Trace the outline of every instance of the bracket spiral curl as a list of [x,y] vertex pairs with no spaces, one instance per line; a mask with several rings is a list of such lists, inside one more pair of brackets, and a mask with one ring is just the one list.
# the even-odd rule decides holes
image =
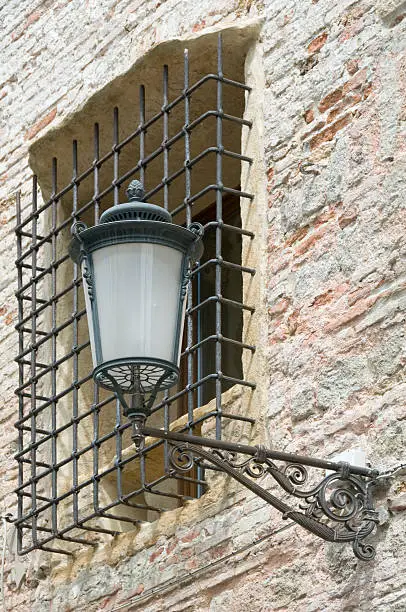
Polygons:
[[[372,560],[375,556],[375,548],[363,540],[373,531],[377,522],[377,514],[373,508],[370,490],[375,478],[363,477],[352,474],[349,464],[342,464],[341,470],[327,475],[316,485],[308,489],[304,488],[309,481],[308,469],[300,463],[287,463],[284,468],[280,468],[271,460],[267,458],[262,448],[258,446],[256,455],[241,459],[238,452],[215,449],[207,450],[193,444],[186,443],[173,446],[170,458],[171,467],[177,472],[188,472],[197,460],[204,459],[235,479],[282,513],[283,518],[292,520],[320,538],[330,542],[351,542],[355,557],[364,561]],[[254,481],[267,475],[271,476],[285,492],[301,500],[297,510],[281,500]]]

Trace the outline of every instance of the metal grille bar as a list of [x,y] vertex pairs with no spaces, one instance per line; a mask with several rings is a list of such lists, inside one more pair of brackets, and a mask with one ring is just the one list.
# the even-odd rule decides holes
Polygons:
[[[72,142],[72,177],[64,187],[58,186],[58,159],[51,160],[51,196],[38,206],[38,177],[33,177],[30,210],[23,209],[21,194],[17,194],[16,238],[17,242],[18,362],[18,473],[18,550],[22,554],[39,549],[71,555],[77,546],[94,545],[103,534],[113,536],[127,524],[135,525],[144,520],[155,520],[159,514],[205,492],[204,467],[189,476],[175,474],[170,467],[168,440],[147,439],[146,447],[137,453],[130,444],[129,425],[122,417],[118,400],[93,384],[80,270],[67,256],[70,225],[81,219],[98,225],[101,211],[120,202],[120,189],[135,176],[149,188],[147,199],[154,198],[173,214],[174,221],[188,226],[197,219],[205,225],[205,258],[196,264],[188,291],[184,344],[181,358],[182,384],[158,398],[150,419],[169,433],[172,420],[179,418],[176,431],[200,435],[201,428],[213,421],[216,440],[221,440],[224,419],[253,423],[251,417],[222,412],[223,393],[234,384],[253,389],[254,383],[243,378],[241,360],[242,351],[255,352],[255,347],[242,340],[242,312],[253,313],[255,307],[242,301],[243,275],[255,275],[255,270],[241,263],[241,241],[254,239],[253,233],[240,225],[239,199],[251,202],[254,196],[241,190],[238,180],[226,185],[225,175],[239,176],[240,165],[253,162],[226,138],[235,129],[240,143],[241,129],[252,124],[227,106],[230,99],[241,97],[241,109],[250,87],[223,74],[222,37],[218,38],[217,73],[207,73],[190,84],[190,57],[185,50],[182,91],[171,90],[169,65],[163,67],[161,110],[148,118],[144,85],[139,88],[139,122],[135,129],[124,137],[120,134],[120,112],[117,106],[113,109],[111,149],[101,154],[100,126],[96,123],[93,130],[93,160],[86,169],[79,165],[83,153],[77,139]],[[196,408],[212,401],[210,409],[196,414]],[[180,161],[173,152],[181,145],[184,158]],[[158,147],[151,136],[160,132],[162,140]],[[227,329],[227,320],[236,321],[236,331]],[[129,150],[136,159],[122,163]],[[210,120],[215,122],[214,132],[206,127]],[[178,182],[183,181],[183,196],[179,193]],[[195,136],[203,126],[206,135]],[[85,192],[90,180],[91,192]],[[206,94],[209,86],[214,96]]]

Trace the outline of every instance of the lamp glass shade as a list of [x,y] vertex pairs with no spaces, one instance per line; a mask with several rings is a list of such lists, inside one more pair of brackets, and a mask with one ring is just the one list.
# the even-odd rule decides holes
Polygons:
[[[95,250],[92,254],[92,261],[94,284],[97,306],[98,326],[101,358],[103,362],[135,357],[166,361],[179,364],[179,334],[178,318],[183,305],[179,303],[184,272],[184,260],[185,254],[180,251],[161,244],[147,243],[122,243],[108,246]],[[94,343],[94,338],[90,337],[94,366],[98,365]],[[93,323],[89,321],[91,328]]]
[[89,228],[80,220],[71,227],[73,237],[69,247],[69,254],[75,263],[81,265],[93,363],[93,377],[96,383],[117,393],[135,395],[155,392],[172,387],[179,378],[179,366],[185,309],[185,297],[191,261],[197,261],[204,250],[201,239],[203,228],[198,224],[192,224],[187,228],[172,224],[170,213],[161,207],[133,199],[143,196],[139,182],[133,181],[127,191],[130,202],[112,207],[101,215],[99,224]]

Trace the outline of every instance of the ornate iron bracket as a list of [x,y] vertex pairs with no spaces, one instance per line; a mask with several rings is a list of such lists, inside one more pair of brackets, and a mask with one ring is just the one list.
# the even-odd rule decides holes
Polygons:
[[[281,513],[284,519],[290,519],[325,541],[338,543],[351,542],[355,556],[362,561],[372,560],[375,556],[375,547],[363,541],[373,531],[378,520],[378,516],[373,506],[371,490],[380,473],[376,470],[355,466],[345,463],[337,463],[275,451],[259,446],[253,447],[145,427],[142,434],[181,443],[174,445],[171,454],[171,464],[174,471],[185,472],[191,470],[196,462],[206,461],[233,478],[263,499]],[[269,475],[288,494],[300,500],[297,509],[277,497],[255,481]],[[307,466],[332,471],[316,484],[309,486],[309,477]],[[278,467],[274,460],[286,462],[283,467]]]

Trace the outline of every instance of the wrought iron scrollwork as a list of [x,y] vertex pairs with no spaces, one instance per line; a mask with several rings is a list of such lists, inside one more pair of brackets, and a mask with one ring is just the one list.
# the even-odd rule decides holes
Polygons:
[[85,282],[90,302],[94,300],[93,276],[91,271],[91,267],[83,245],[83,241],[80,234],[87,229],[87,225],[83,222],[77,221],[71,226],[71,233],[75,241],[80,252],[80,259],[82,263],[82,275],[85,280]]
[[[365,561],[373,559],[376,551],[373,546],[363,541],[373,531],[377,521],[377,514],[373,507],[370,490],[375,478],[353,474],[348,464],[340,464],[340,470],[326,475],[315,486],[309,486],[309,478],[308,469],[300,463],[288,463],[282,469],[268,458],[261,447],[257,447],[257,455],[241,458],[241,453],[216,449],[207,450],[193,444],[183,443],[174,446],[170,458],[171,465],[175,471],[187,472],[192,468],[196,460],[204,459],[232,477],[277,509],[285,519],[290,519],[324,540],[331,542],[351,542],[355,556],[359,559]],[[285,492],[300,500],[297,509],[275,496],[255,481],[267,475],[271,476]]]

